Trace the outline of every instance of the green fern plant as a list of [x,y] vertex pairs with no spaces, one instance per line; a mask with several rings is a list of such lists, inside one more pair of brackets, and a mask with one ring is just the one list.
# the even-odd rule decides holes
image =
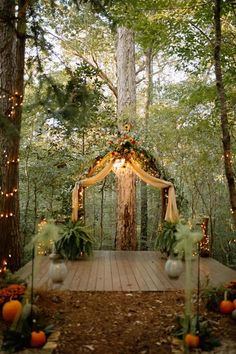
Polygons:
[[58,241],[55,242],[55,248],[57,253],[59,253],[67,259],[70,260],[75,260],[79,258],[82,254],[91,255],[94,241],[91,233],[87,227],[80,221],[75,222],[69,221],[62,227],[62,233]]
[[168,256],[173,252],[174,246],[176,242],[176,237],[175,235],[177,231],[176,226],[177,225],[166,221],[164,221],[164,223],[160,225],[157,235],[156,241],[155,244],[155,249],[156,249],[162,253],[166,254]]

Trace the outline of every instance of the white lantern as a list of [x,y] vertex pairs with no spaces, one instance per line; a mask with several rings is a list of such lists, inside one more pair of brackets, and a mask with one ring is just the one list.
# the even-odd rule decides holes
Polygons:
[[62,285],[65,278],[67,274],[67,268],[63,258],[61,255],[54,253],[52,253],[49,257],[51,261],[49,268],[49,277],[52,282],[52,287],[55,288],[59,287]]
[[170,256],[166,262],[165,265],[165,270],[169,278],[174,279],[178,279],[181,274],[183,270],[183,264],[182,260],[174,256]]

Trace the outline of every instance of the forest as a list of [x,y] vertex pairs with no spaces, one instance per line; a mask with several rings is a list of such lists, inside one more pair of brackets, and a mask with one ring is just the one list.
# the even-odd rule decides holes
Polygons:
[[[31,257],[24,249],[38,231],[38,225],[44,220],[62,223],[71,217],[71,195],[75,182],[85,178],[96,159],[115,149],[127,138],[143,155],[146,162],[154,162],[162,177],[174,184],[180,218],[200,227],[204,220],[209,241],[209,255],[232,267],[236,268],[236,207],[235,174],[236,153],[235,84],[235,24],[236,6],[234,1],[180,0],[131,0],[124,2],[119,0],[83,1],[62,0],[12,1],[2,0],[0,6],[0,68],[1,199],[0,237],[1,241],[0,260],[3,269],[6,260],[12,270],[16,270]],[[86,189],[83,212],[86,225],[90,228],[94,241],[93,249],[115,249],[117,215],[117,187],[115,173],[110,173],[103,181]],[[137,240],[136,249],[154,250],[160,227],[163,221],[161,191],[142,182],[137,177],[135,207]]]

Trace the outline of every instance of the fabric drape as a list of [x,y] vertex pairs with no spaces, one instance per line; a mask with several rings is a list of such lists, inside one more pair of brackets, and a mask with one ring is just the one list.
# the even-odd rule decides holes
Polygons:
[[139,164],[134,160],[130,158],[129,165],[136,175],[146,183],[151,185],[157,188],[163,189],[164,188],[168,188],[168,201],[165,219],[167,221],[174,223],[178,222],[179,218],[176,201],[175,191],[174,187],[172,183],[155,177],[149,174],[141,168]]
[[78,211],[79,205],[78,201],[79,201],[78,195],[80,183],[78,182],[76,182],[74,187],[72,191],[72,221],[74,222],[78,220]]
[[[151,185],[159,189],[168,188],[168,201],[166,213],[165,220],[173,223],[177,223],[179,219],[178,211],[177,208],[175,191],[174,187],[172,183],[155,177],[149,174],[141,168],[139,164],[135,160],[131,158],[127,163],[127,168],[131,168],[136,175],[142,180],[146,183]],[[113,167],[115,161],[114,159],[108,162],[101,171],[95,175],[84,179],[79,182],[76,182],[75,186],[72,192],[72,220],[77,222],[78,214],[78,207],[79,209],[78,200],[78,193],[80,186],[87,187],[92,185],[101,181],[109,174]]]
[[77,221],[78,219],[78,207],[79,209],[78,200],[78,193],[80,186],[85,187],[87,187],[95,184],[101,181],[109,174],[112,169],[114,160],[111,160],[100,172],[93,176],[82,180],[80,182],[76,182],[75,186],[72,191],[72,221]]
[[109,174],[112,169],[114,161],[112,159],[100,172],[93,176],[82,180],[80,181],[80,185],[84,186],[82,187],[87,187],[92,185],[101,181]]

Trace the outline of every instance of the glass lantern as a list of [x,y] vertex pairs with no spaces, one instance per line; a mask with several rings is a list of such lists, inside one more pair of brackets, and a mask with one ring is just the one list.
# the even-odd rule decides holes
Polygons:
[[60,288],[62,285],[66,277],[67,273],[67,268],[64,259],[61,255],[56,253],[52,253],[49,257],[51,262],[50,261],[49,272],[49,280],[50,278],[52,284],[52,288]]
[[177,257],[178,256],[173,255],[169,257],[165,264],[165,271],[167,274],[169,278],[174,279],[178,279],[181,274],[183,271],[183,264],[182,260]]

